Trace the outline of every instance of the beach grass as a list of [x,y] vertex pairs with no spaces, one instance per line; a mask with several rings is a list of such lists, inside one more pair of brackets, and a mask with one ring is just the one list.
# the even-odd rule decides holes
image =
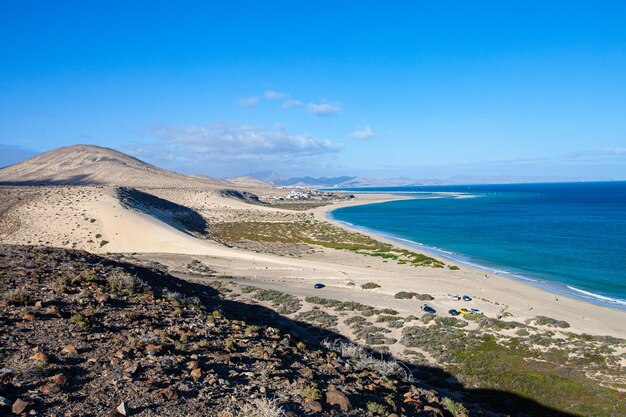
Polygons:
[[440,268],[445,266],[443,262],[431,257],[404,249],[397,248],[392,245],[378,241],[361,233],[348,231],[325,222],[313,220],[286,222],[249,221],[245,222],[223,222],[211,224],[209,236],[214,239],[227,245],[243,241],[266,242],[289,244],[305,244],[333,249],[350,251],[369,256],[379,257],[385,260],[392,260],[402,264]]

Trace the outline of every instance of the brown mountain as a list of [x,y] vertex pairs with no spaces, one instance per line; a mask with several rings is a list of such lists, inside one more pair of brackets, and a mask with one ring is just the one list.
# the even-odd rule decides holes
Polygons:
[[208,177],[199,178],[180,174],[153,166],[138,159],[118,151],[93,145],[74,145],[59,148],[41,154],[16,164],[0,169],[0,184],[65,185],[100,185],[138,187],[166,187],[187,188],[198,187],[221,188],[229,185],[226,182]]

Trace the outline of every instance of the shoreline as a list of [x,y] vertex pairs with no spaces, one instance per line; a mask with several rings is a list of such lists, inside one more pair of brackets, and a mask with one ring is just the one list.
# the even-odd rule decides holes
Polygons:
[[[355,193],[356,198],[350,201],[337,203],[313,209],[314,215],[318,220],[326,221],[345,230],[361,233],[385,243],[391,244],[398,247],[431,256],[450,264],[474,271],[474,275],[481,274],[487,277],[493,277],[497,279],[498,287],[513,288],[518,292],[522,292],[533,302],[549,299],[558,300],[561,305],[571,305],[573,310],[588,310],[609,311],[613,313],[622,314],[626,312],[626,308],[622,308],[614,304],[604,303],[599,300],[577,296],[572,289],[571,292],[552,287],[522,276],[518,277],[512,274],[497,271],[497,270],[470,262],[465,262],[452,256],[448,257],[434,250],[430,251],[428,246],[391,236],[362,227],[338,220],[332,217],[332,212],[338,209],[351,206],[374,204],[410,199],[413,197],[389,193]],[[580,318],[586,318],[585,314]]]

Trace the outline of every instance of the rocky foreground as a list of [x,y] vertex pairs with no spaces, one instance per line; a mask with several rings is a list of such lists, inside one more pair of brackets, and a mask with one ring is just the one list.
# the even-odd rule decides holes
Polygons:
[[[470,413],[461,403],[419,385],[400,363],[373,357],[359,347],[340,340],[320,344],[293,336],[279,316],[261,307],[224,300],[211,287],[185,282],[159,270],[136,266],[78,251],[37,247],[0,245],[0,415],[81,416],[91,415],[263,417],[308,415],[315,416],[351,415],[356,416],[466,416]],[[474,407],[471,415],[485,414]]]

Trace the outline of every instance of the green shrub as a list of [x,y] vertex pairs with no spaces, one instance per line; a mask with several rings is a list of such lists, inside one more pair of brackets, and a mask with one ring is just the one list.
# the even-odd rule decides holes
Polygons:
[[16,289],[8,291],[4,294],[2,298],[7,305],[20,306],[24,306],[32,304],[32,298],[30,294],[23,289]]
[[422,294],[414,292],[410,292],[402,291],[395,294],[393,298],[400,299],[410,299],[414,298],[421,301],[430,301],[434,299],[433,295],[427,294]]
[[453,317],[441,317],[437,316],[434,320],[436,325],[444,327],[465,327],[469,324],[465,321],[463,321]]
[[304,398],[308,398],[314,400],[318,400],[322,398],[321,392],[320,391],[317,386],[318,385],[313,382],[309,382],[309,383],[304,386],[304,387],[300,389],[300,393]]
[[450,398],[446,397],[442,401],[444,408],[450,412],[454,417],[469,417],[469,412],[462,404],[455,401]]
[[333,327],[337,325],[338,320],[336,316],[330,314],[323,310],[317,308],[306,312],[299,313],[294,317],[296,320],[300,320],[312,323],[317,323],[327,328]]
[[301,303],[298,297],[275,290],[262,289],[258,289],[253,292],[252,298],[262,301],[269,301],[277,310],[281,314],[291,314],[297,312],[301,307]]
[[386,407],[384,405],[374,402],[369,401],[367,404],[367,410],[371,413],[375,415],[384,416],[386,416],[388,412]]
[[414,292],[410,292],[403,291],[396,293],[394,296],[395,299],[410,299],[417,295],[418,294]]
[[244,333],[247,337],[251,337],[256,336],[258,335],[261,329],[261,327],[256,325],[250,325],[246,326]]
[[234,340],[230,338],[228,338],[225,342],[225,348],[230,351],[234,351],[236,349],[236,345]]
[[84,331],[88,331],[91,327],[91,325],[87,317],[79,313],[76,313],[71,316],[70,320],[79,327],[80,330]]
[[559,320],[544,316],[538,316],[533,319],[532,319],[535,323],[537,325],[541,326],[545,326],[561,328],[569,328],[570,324],[569,323],[565,321]]
[[434,298],[432,295],[428,294],[416,294],[415,298],[420,301],[430,301],[434,299]]
[[369,282],[364,284],[363,285],[362,283],[361,288],[366,290],[378,288],[382,287],[378,284],[373,282]]
[[116,272],[107,278],[107,282],[111,290],[115,292],[121,293],[126,291],[131,294],[144,292],[147,288],[146,284],[134,276],[124,272]]
[[345,324],[350,325],[354,324],[359,325],[361,325],[367,322],[367,321],[364,317],[358,316],[353,316],[349,318],[348,318],[345,320],[344,321]]

